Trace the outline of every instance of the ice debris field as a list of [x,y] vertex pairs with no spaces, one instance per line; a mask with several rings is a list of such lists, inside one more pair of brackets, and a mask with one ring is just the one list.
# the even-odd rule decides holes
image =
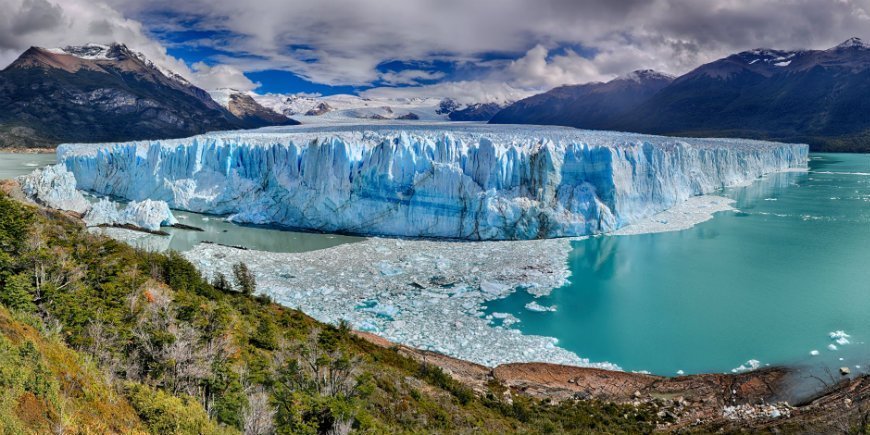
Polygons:
[[269,224],[324,232],[479,240],[511,240],[579,236],[612,231],[669,208],[691,197],[752,180],[766,173],[804,167],[809,153],[806,145],[730,139],[687,139],[553,127],[429,124],[297,126],[242,132],[213,133],[185,139],[107,144],[66,144],[58,148],[58,161],[73,173],[79,188],[97,194],[138,201],[148,199],[164,201],[172,208],[228,216],[234,222]]

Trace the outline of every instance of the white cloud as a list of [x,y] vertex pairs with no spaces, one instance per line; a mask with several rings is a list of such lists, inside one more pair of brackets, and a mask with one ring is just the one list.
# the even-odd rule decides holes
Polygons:
[[389,85],[413,85],[420,84],[421,81],[433,81],[443,78],[445,74],[439,71],[429,71],[414,69],[406,69],[408,70],[397,71],[388,71],[380,75],[380,80]]
[[432,98],[452,98],[461,104],[468,104],[482,102],[494,102],[503,103],[517,100],[531,95],[537,92],[526,89],[518,89],[502,81],[490,80],[476,80],[474,81],[457,81],[445,82],[429,85],[409,87],[378,87],[361,92],[361,96],[373,98],[409,98],[413,97]]
[[256,88],[261,84],[253,82],[249,79],[238,69],[234,67],[226,65],[222,65],[210,66],[202,62],[198,62],[192,65],[192,69],[191,80],[199,86],[205,89],[211,89],[230,88],[242,91],[249,91]]

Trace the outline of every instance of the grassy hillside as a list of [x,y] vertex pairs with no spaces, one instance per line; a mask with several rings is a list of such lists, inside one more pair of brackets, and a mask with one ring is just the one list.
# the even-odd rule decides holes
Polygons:
[[351,335],[345,324],[335,327],[319,323],[301,313],[251,295],[256,283],[243,266],[206,280],[181,255],[145,253],[108,239],[89,234],[76,220],[0,196],[0,343],[0,417],[9,433],[71,432],[76,433],[278,433],[282,434],[329,433],[643,433],[653,429],[656,410],[581,400],[552,405],[506,392],[503,386],[493,383],[488,393],[479,396],[434,366],[427,366]]

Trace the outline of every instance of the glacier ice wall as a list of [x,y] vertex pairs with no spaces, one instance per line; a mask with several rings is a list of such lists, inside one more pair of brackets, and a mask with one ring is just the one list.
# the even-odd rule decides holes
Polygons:
[[172,208],[227,215],[237,222],[272,224],[327,232],[474,239],[525,239],[583,235],[610,231],[668,208],[692,196],[752,180],[766,173],[804,167],[808,157],[807,145],[744,140],[675,138],[552,127],[468,125],[353,125],[326,127],[284,127],[245,132],[212,133],[185,139],[109,144],[69,144],[58,147],[58,159],[74,174],[80,189],[132,200],[165,200]]

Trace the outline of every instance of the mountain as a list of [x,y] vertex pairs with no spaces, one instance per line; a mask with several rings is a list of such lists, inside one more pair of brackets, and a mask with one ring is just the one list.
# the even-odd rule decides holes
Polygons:
[[436,113],[447,116],[450,121],[488,121],[498,112],[504,107],[500,104],[492,102],[486,103],[480,103],[461,105],[451,98],[445,98],[440,102]]
[[210,92],[213,99],[229,111],[232,115],[241,120],[247,125],[253,128],[265,126],[284,125],[293,125],[298,124],[298,122],[263,106],[256,101],[251,95],[238,90],[226,88],[222,88]]
[[870,47],[859,39],[853,38],[835,47],[825,50],[788,51],[759,49],[738,53],[702,66],[677,79],[669,86],[646,101],[635,110],[614,120],[609,127],[641,132],[696,136],[733,136],[804,142],[808,143],[816,150],[870,151],[870,67]]
[[796,50],[755,49],[735,54],[701,66],[669,83],[663,78],[650,87],[633,87],[624,79],[578,86],[566,86],[520,101],[498,113],[491,122],[567,125],[576,127],[683,136],[737,137],[809,143],[812,150],[870,152],[870,60],[870,46],[856,37],[836,46],[825,50]]
[[561,86],[546,92],[516,102],[494,114],[490,122],[496,124],[527,124],[562,125],[593,129],[604,129],[613,118],[633,109],[673,81],[674,77],[651,70],[640,70],[604,83],[599,82],[579,85]]
[[179,75],[159,67],[139,53],[131,50],[122,44],[89,44],[59,49],[31,47],[0,73],[0,146],[48,146],[62,142],[117,141],[156,138],[183,137],[214,130],[256,127],[263,123],[238,118],[214,101],[207,92],[193,85]]

